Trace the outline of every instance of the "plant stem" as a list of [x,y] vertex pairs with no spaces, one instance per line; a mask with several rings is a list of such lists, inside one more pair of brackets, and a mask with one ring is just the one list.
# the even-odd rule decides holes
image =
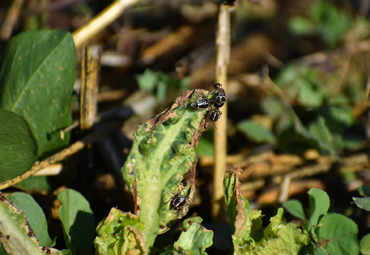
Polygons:
[[7,188],[16,184],[26,179],[34,174],[39,171],[50,165],[62,160],[76,153],[84,148],[87,144],[91,143],[100,137],[122,126],[122,121],[118,122],[115,122],[102,126],[97,130],[80,140],[74,143],[65,149],[55,154],[39,163],[34,165],[31,169],[22,175],[16,177],[16,178],[0,183],[0,190]]
[[14,0],[12,4],[9,9],[5,19],[3,23],[3,25],[0,31],[0,38],[5,41],[9,40],[11,36],[13,29],[17,22],[20,14],[21,8],[23,4],[24,0]]
[[[223,108],[222,116],[217,123],[217,129],[214,130],[214,156],[215,160],[214,165],[213,190],[212,217],[215,222],[223,222],[227,219],[224,216],[223,180],[226,170],[227,140],[227,102]],[[227,93],[227,73],[230,56],[230,7],[226,5],[220,5],[217,37],[217,49],[216,82],[221,83]]]
[[80,101],[81,99],[80,108],[80,124],[81,130],[87,130],[91,128],[94,124],[96,118],[97,112],[97,102],[98,86],[100,65],[101,51],[101,47],[97,46],[87,46],[83,48],[81,56],[81,84]]
[[79,28],[73,32],[73,37],[75,44],[75,48],[79,48],[87,41],[107,26],[121,15],[125,8],[133,4],[139,0],[117,0],[108,6],[85,25]]

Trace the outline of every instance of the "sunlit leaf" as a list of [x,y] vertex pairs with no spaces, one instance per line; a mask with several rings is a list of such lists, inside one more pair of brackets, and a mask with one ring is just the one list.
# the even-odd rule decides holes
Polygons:
[[293,199],[288,201],[282,206],[289,212],[289,213],[296,217],[300,219],[305,219],[305,215],[304,210],[302,204],[299,200]]
[[269,130],[260,125],[248,120],[247,120],[240,122],[237,126],[238,130],[242,132],[244,134],[249,138],[257,142],[266,142],[273,143],[277,140],[276,139],[273,133]]
[[36,160],[37,148],[37,144],[29,126],[24,118],[10,111],[4,109],[0,109],[0,178],[0,182],[12,179],[28,171],[32,166]]

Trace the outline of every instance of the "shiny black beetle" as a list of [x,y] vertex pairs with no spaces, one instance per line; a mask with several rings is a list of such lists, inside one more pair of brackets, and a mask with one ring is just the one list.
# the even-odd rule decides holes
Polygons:
[[217,108],[219,108],[223,106],[225,104],[226,100],[226,96],[223,94],[219,93],[216,97],[214,102],[214,106]]
[[219,119],[222,114],[221,110],[220,112],[218,108],[214,108],[216,109],[212,109],[208,114],[209,119],[213,122],[217,121]]
[[214,87],[218,92],[218,93],[214,101],[214,106],[217,108],[219,108],[223,106],[226,102],[226,93],[224,89],[223,89],[221,84],[220,83],[216,83],[214,86]]
[[173,210],[178,210],[182,209],[182,207],[186,204],[187,200],[187,197],[179,194],[178,194],[174,196],[170,204],[170,209]]
[[209,106],[209,102],[207,98],[200,98],[196,100],[190,105],[193,107],[193,108],[198,110],[200,109],[204,109],[208,107]]

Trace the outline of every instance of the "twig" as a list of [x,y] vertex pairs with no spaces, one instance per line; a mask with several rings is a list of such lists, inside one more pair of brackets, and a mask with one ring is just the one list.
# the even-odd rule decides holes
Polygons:
[[121,126],[121,122],[114,122],[107,127],[106,125],[103,126],[98,130],[78,141],[73,144],[67,148],[63,150],[44,160],[38,164],[35,164],[30,170],[23,174],[11,180],[6,181],[0,184],[0,190],[7,188],[16,184],[26,179],[42,169],[48,166],[64,159],[67,157],[72,155],[83,149],[87,144],[91,143],[103,135]]
[[78,127],[79,127],[80,123],[79,121],[74,121],[73,123],[62,131],[64,133],[69,132],[74,129]]
[[140,62],[146,64],[151,64],[155,60],[160,57],[171,52],[175,49],[186,48],[188,47],[192,37],[194,33],[194,29],[189,26],[181,26],[178,30],[173,32],[169,34],[161,40],[146,49],[142,51]]
[[293,61],[293,64],[299,64],[303,63],[312,64],[316,64],[324,62],[329,60],[334,56],[338,55],[342,56],[346,54],[348,54],[352,55],[356,53],[369,52],[370,50],[370,40],[366,40],[364,41],[358,42],[344,45],[343,47],[338,48],[331,50],[327,50],[314,53],[310,55],[307,55],[303,57]]
[[100,65],[101,49],[99,46],[87,46],[82,49],[81,70],[81,89],[80,96],[81,100],[80,107],[80,124],[81,130],[86,130],[91,128],[94,124],[96,118],[97,112],[97,103],[98,85]]
[[[333,165],[331,163],[323,164],[318,163],[320,164],[315,164],[299,168],[299,169],[290,172],[290,179],[301,179],[301,178],[329,172],[332,166]],[[285,175],[279,175],[272,178],[272,182],[275,183],[281,183]]]
[[[237,164],[242,161],[247,157],[247,155],[242,153],[242,154],[231,155],[227,155],[226,161],[227,163],[227,165],[232,165]],[[204,156],[199,159],[198,165],[203,167],[208,166],[213,166],[214,164],[214,157],[212,156]]]
[[12,31],[19,17],[20,11],[23,4],[24,0],[14,0],[10,8],[9,9],[5,19],[3,25],[1,29],[0,36],[2,40],[7,41],[10,37],[12,33]]
[[291,181],[291,177],[290,174],[287,174],[283,176],[283,180],[280,185],[280,189],[278,197],[278,203],[283,204],[287,201],[289,194],[289,190]]
[[128,95],[128,90],[126,89],[116,89],[118,90],[114,90],[101,92],[98,94],[97,99],[99,103],[102,102],[107,102],[111,101],[120,100],[124,98],[124,97]]
[[72,33],[75,44],[75,48],[79,48],[87,41],[107,26],[117,18],[121,15],[125,8],[133,4],[139,0],[117,0],[111,4],[107,7],[90,21],[85,25],[81,27]]
[[368,76],[367,79],[366,86],[365,101],[368,101],[369,100],[370,90],[370,76]]
[[[227,103],[223,108],[223,115],[217,123],[217,128],[214,132],[214,154],[215,162],[214,166],[213,187],[212,217],[215,222],[224,222],[225,220],[223,208],[224,208],[223,189],[222,185],[224,176],[226,171],[227,141]],[[220,7],[218,19],[217,46],[216,82],[221,83],[227,93],[227,74],[230,56],[230,7],[226,5],[221,5]]]

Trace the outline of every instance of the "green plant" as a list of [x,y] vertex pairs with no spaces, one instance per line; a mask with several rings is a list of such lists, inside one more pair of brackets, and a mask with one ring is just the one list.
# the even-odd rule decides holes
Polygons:
[[0,254],[49,254],[65,254],[69,255],[76,254],[80,254],[90,250],[94,236],[94,231],[95,225],[93,215],[89,205],[83,196],[74,190],[66,189],[57,196],[62,205],[59,210],[60,219],[62,223],[66,242],[68,249],[60,251],[49,247],[55,246],[55,239],[51,240],[48,234],[46,218],[41,208],[34,199],[30,195],[20,192],[16,192],[7,198],[0,193],[0,197],[1,201],[0,206],[1,223],[0,230],[0,240],[3,248],[0,249]]
[[367,196],[370,196],[370,187],[364,185],[358,188],[358,191],[362,197],[353,197],[353,203],[355,203],[358,207],[367,211],[370,211],[370,197]]
[[304,247],[302,254],[359,254],[360,247],[357,237],[358,229],[357,225],[350,219],[338,213],[329,213],[330,201],[329,196],[324,191],[314,188],[308,192],[310,204],[309,219],[307,220],[301,203],[296,200],[287,201],[283,206],[286,210],[296,217],[303,220],[302,228],[304,232],[310,235],[310,241],[308,245]]
[[338,44],[343,35],[349,28],[351,26],[352,20],[350,16],[346,11],[340,10],[335,6],[325,1],[315,1],[311,6],[308,14],[309,18],[307,18],[300,16],[294,16],[290,19],[289,26],[291,32],[296,35],[305,35],[320,34],[322,37],[325,44],[329,47],[333,47]]
[[[206,129],[208,114],[212,107],[212,103],[206,109],[196,110],[190,105],[201,97],[213,102],[217,95],[217,91],[208,92],[196,89],[185,93],[168,109],[138,127],[132,148],[121,171],[135,202],[134,213],[125,212],[113,207],[108,216],[98,223],[94,234],[95,223],[92,210],[86,199],[78,192],[67,188],[57,196],[60,203],[59,216],[62,224],[66,249],[61,251],[51,248],[56,242],[48,236],[46,219],[40,207],[31,196],[21,193],[14,193],[7,198],[0,193],[0,240],[2,247],[0,254],[82,254],[88,252],[94,244],[97,254],[206,254],[206,249],[213,244],[213,232],[201,226],[201,217],[191,217],[182,222],[181,234],[178,240],[167,246],[157,242],[161,234],[166,232],[187,213],[195,191],[195,172],[197,160],[196,148],[202,133]],[[30,31],[14,37],[7,47],[0,78],[0,119],[5,123],[0,129],[1,171],[2,181],[10,179],[27,171],[36,159],[56,149],[60,149],[68,143],[68,135],[63,141],[58,135],[60,130],[70,124],[70,96],[75,76],[76,61],[72,38],[68,33],[59,31]],[[342,215],[328,212],[330,202],[326,192],[313,188],[309,193],[311,203],[309,219],[300,228],[291,223],[287,223],[283,216],[284,211],[281,207],[266,228],[262,228],[262,211],[251,209],[248,200],[241,194],[241,186],[238,180],[241,169],[227,171],[224,180],[224,193],[233,233],[234,254],[322,254],[329,253],[333,254],[358,253],[357,227],[354,222]],[[308,131],[291,108],[280,102],[280,110],[289,113],[288,126],[296,131],[299,136],[318,148],[334,154],[333,149]],[[298,218],[305,219],[305,213],[299,201],[291,201],[283,206]],[[344,116],[332,110],[333,119],[350,124],[348,114]],[[361,250],[367,252],[366,235],[361,242]],[[256,129],[255,125],[248,124],[238,125],[241,130],[250,127]],[[345,132],[333,124],[331,132]],[[268,134],[272,142],[271,133],[262,131],[262,136]],[[54,114],[51,118],[44,110],[50,111]],[[17,167],[20,172],[12,173]],[[30,47],[28,37],[33,41]]]
[[[216,96],[216,91],[209,93],[200,90],[188,91],[188,92],[177,99],[175,104],[171,108],[156,116],[139,127],[135,135],[135,141],[122,171],[123,176],[127,183],[134,198],[135,206],[135,214],[138,218],[133,223],[139,222],[146,227],[139,231],[141,237],[145,242],[146,249],[151,252],[155,252],[154,242],[157,235],[167,232],[176,219],[181,219],[186,213],[188,209],[188,201],[191,201],[195,189],[194,184],[195,170],[197,159],[195,150],[201,134],[205,129],[205,119],[208,108],[201,110],[196,110],[190,104],[203,96],[212,101]],[[182,206],[174,208],[172,204],[177,196],[183,196],[186,201]],[[192,171],[191,177],[184,187],[182,183],[185,173]],[[100,239],[104,237],[99,236],[95,243],[98,251],[103,249]],[[124,229],[117,229],[119,235]]]
[[186,79],[179,80],[173,79],[166,74],[162,72],[157,72],[147,68],[142,74],[137,75],[137,80],[138,84],[141,89],[146,90],[153,93],[156,89],[156,95],[159,102],[163,103],[166,98],[168,89],[172,87],[173,88],[180,88],[184,93],[187,89],[187,83]]
[[303,152],[309,148],[315,148],[321,153],[331,155],[338,158],[339,153],[346,149],[356,149],[360,148],[362,144],[362,140],[359,134],[359,121],[357,121],[352,110],[351,103],[363,100],[351,95],[346,89],[351,87],[356,91],[360,91],[365,84],[359,82],[352,84],[345,82],[342,89],[338,90],[333,89],[333,84],[339,84],[340,75],[336,72],[329,73],[319,68],[303,64],[301,65],[289,65],[280,72],[275,80],[276,85],[280,91],[286,95],[289,99],[295,102],[294,107],[275,95],[265,97],[260,104],[264,112],[273,124],[271,130],[265,128],[250,120],[243,120],[238,125],[238,130],[245,134],[248,138],[257,142],[266,142],[277,145],[280,150],[285,152],[298,154]]
[[66,146],[69,142],[69,133],[65,133],[64,140],[60,136],[60,131],[71,124],[71,102],[70,98],[76,76],[76,59],[74,46],[72,38],[68,32],[60,31],[36,31],[23,32],[11,39],[5,50],[4,60],[0,75],[0,116],[2,120],[0,147],[1,154],[0,159],[0,183],[25,173],[32,166],[36,159],[46,154]]
[[[37,159],[53,151],[61,149],[69,143],[69,133],[65,133],[63,140],[60,136],[60,131],[71,124],[71,94],[76,76],[76,57],[74,43],[70,33],[63,31],[42,31],[34,30],[19,34],[11,39],[5,50],[4,59],[0,75],[0,117],[1,121],[0,134],[0,183],[12,179],[28,171]],[[14,202],[12,203],[2,196],[1,211],[1,222],[8,222],[2,225],[1,234],[3,247],[9,252],[16,254],[45,254],[46,250],[42,250],[43,246],[52,247],[56,242],[51,240],[47,233],[47,224],[41,209],[31,196],[20,193],[15,193],[8,198]],[[63,254],[54,249],[48,248],[53,253]],[[1,248],[1,254],[6,252]]]
[[235,170],[229,170],[226,174],[224,180],[224,188],[225,198],[231,226],[234,233],[233,237],[234,250],[234,254],[298,254],[302,247],[309,243],[309,236],[291,223],[287,223],[283,216],[284,209],[279,208],[277,215],[270,219],[270,223],[265,230],[262,229],[262,212],[259,210],[251,209],[248,200],[241,194],[241,185],[238,178],[242,170],[240,168]]

